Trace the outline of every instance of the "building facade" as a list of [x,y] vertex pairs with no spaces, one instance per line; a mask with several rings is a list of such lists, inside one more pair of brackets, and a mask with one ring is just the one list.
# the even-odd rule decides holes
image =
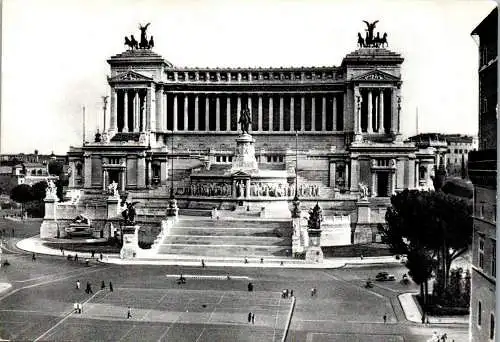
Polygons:
[[[429,183],[435,160],[434,150],[416,148],[415,144],[404,140],[400,134],[402,67],[402,56],[385,48],[363,47],[345,56],[339,66],[252,68],[189,68],[175,66],[150,49],[130,49],[109,58],[110,110],[104,131],[96,136],[95,140],[78,147],[71,147],[68,154],[71,173],[70,188],[81,189],[86,193],[103,193],[114,181],[122,193],[126,192],[136,197],[167,199],[171,190],[178,200],[180,207],[199,200],[257,207],[263,207],[274,201],[291,201],[297,192],[305,207],[318,200],[325,209],[352,214],[350,221],[354,227],[367,229],[366,238],[371,241],[373,225],[383,223],[390,196],[397,191]],[[243,109],[249,109],[252,121],[248,130],[254,140],[255,154],[259,169],[284,175],[279,181],[231,172],[236,152],[236,140],[240,134],[240,116]],[[360,217],[356,210],[361,188],[368,190],[368,210]]]
[[473,30],[472,35],[479,39],[479,150],[469,153],[468,166],[469,176],[474,186],[474,192],[472,264],[470,324],[471,341],[495,341],[496,331],[495,309],[496,305],[496,250],[497,244],[496,237],[497,201],[496,196],[497,182],[497,71],[498,9],[496,8]]

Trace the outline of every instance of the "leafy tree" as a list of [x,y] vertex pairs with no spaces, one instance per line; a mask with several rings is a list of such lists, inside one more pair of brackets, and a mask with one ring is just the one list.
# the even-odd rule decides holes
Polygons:
[[434,267],[438,278],[446,289],[448,285],[448,276],[452,261],[467,251],[472,239],[472,209],[469,201],[458,197],[440,192],[434,192],[411,190],[406,190],[391,197],[391,205],[386,214],[387,227],[383,228],[382,234],[384,242],[388,243],[394,253],[403,254],[409,254],[416,251],[420,253],[430,252],[438,262]]
[[61,161],[55,160],[53,160],[49,162],[48,167],[48,173],[51,175],[59,176],[60,175],[63,173],[63,169],[64,165]]
[[33,192],[33,196],[34,200],[38,200],[41,201],[45,198],[46,192],[48,185],[46,181],[41,181],[34,184],[33,184],[32,188]]
[[22,204],[22,214],[24,217],[25,208],[25,204],[30,201],[33,200],[33,193],[32,188],[30,185],[24,184],[20,184],[12,189],[10,196],[11,199],[16,202]]
[[424,317],[426,313],[426,306],[428,303],[428,280],[432,277],[432,273],[435,262],[432,256],[432,252],[427,251],[423,248],[413,247],[408,251],[407,258],[406,266],[409,271],[408,273],[415,283],[420,286],[420,297],[423,301],[423,305]]

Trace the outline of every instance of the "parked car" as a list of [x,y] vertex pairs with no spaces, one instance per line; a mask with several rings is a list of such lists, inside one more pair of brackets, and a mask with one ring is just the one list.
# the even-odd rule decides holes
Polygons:
[[376,275],[375,279],[378,281],[393,281],[395,280],[395,276],[386,272],[380,272]]

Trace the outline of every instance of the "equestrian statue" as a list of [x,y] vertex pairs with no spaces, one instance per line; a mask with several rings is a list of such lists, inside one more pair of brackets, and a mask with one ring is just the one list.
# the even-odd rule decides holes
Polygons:
[[387,37],[387,33],[384,33],[382,37],[380,36],[380,32],[377,32],[375,37],[374,34],[374,30],[376,25],[379,21],[377,20],[371,23],[367,21],[363,20],[363,22],[367,25],[365,38],[362,37],[361,33],[358,32],[358,37],[357,44],[359,48],[363,48],[376,47],[374,48],[384,47],[388,46]]
[[141,31],[141,35],[140,42],[137,41],[134,37],[134,35],[131,35],[130,38],[126,36],[125,38],[124,45],[128,46],[129,50],[146,49],[152,49],[154,46],[154,42],[153,37],[152,35],[148,41],[146,34],[147,29],[150,24],[151,23],[147,23],[147,24],[143,26],[139,24],[139,30]]

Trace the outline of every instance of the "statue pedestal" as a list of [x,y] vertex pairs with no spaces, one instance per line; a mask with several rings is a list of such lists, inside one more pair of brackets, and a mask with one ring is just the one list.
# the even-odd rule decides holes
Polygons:
[[307,263],[322,263],[324,258],[324,256],[320,246],[311,246],[307,249],[305,258]]
[[178,208],[176,199],[174,198],[172,198],[168,200],[168,207],[166,210],[166,216],[169,217],[174,217],[176,220],[178,216],[178,214],[179,208]]
[[362,199],[357,202],[357,224],[362,223],[362,224],[366,223],[370,223],[370,205],[369,201],[365,199]]
[[113,218],[120,214],[120,208],[119,204],[120,200],[120,198],[121,197],[112,195],[107,198],[107,218]]
[[133,226],[122,226],[123,241],[123,245],[120,251],[120,259],[132,259],[137,257],[139,253],[140,249],[138,243],[138,232],[139,228],[138,224]]
[[237,144],[237,149],[235,157],[233,161],[232,166],[230,172],[234,173],[238,171],[243,171],[249,173],[258,171],[258,164],[255,157],[255,147],[254,145],[255,141],[251,135],[246,133],[242,133],[236,140]]

